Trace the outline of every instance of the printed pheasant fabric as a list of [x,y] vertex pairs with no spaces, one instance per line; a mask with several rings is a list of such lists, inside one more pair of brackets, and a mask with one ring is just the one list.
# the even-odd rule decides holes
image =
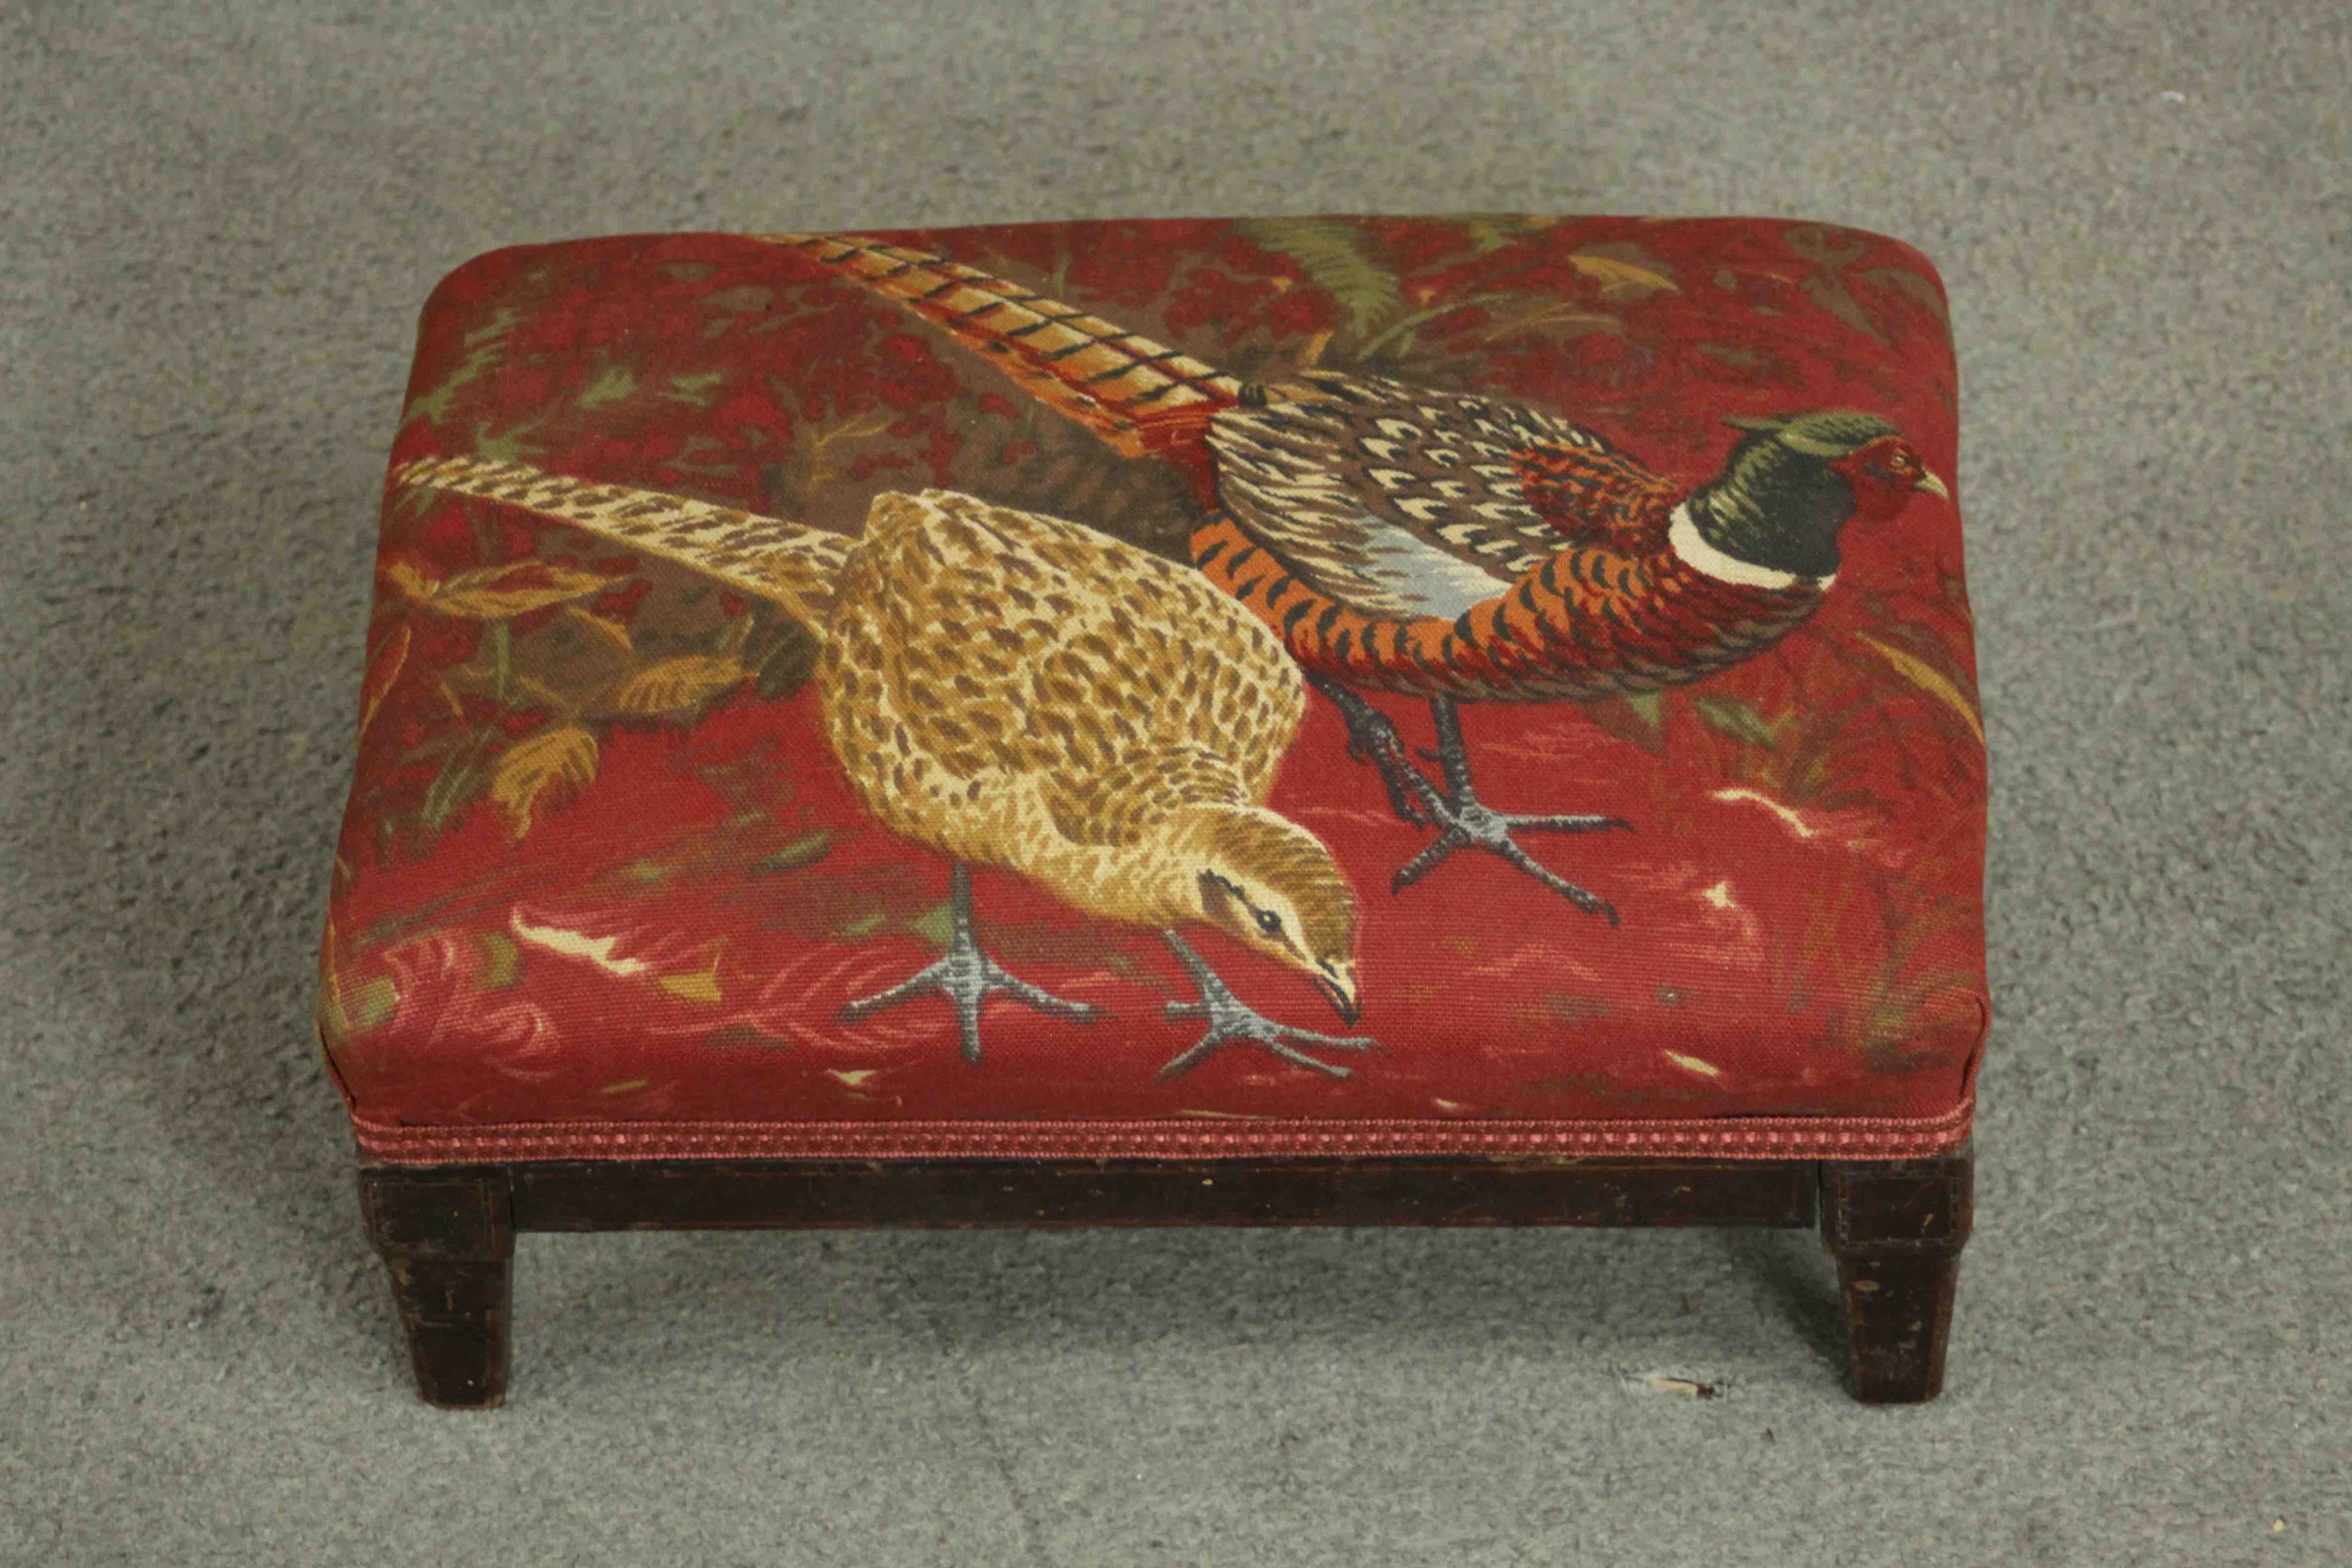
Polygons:
[[1768,1157],[1915,1155],[1963,1139],[1987,1021],[1980,899],[1985,770],[1955,498],[1955,385],[1941,284],[1916,251],[1867,232],[1776,222],[1479,216],[1095,223],[860,233],[634,237],[503,250],[467,264],[430,301],[388,478],[354,788],[335,864],[318,1022],[368,1156],[395,1161],[588,1157],[1521,1150]]

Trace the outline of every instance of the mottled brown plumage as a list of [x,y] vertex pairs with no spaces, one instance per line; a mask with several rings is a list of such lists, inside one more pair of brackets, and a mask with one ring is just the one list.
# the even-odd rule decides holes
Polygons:
[[[850,784],[882,824],[956,861],[956,941],[943,960],[904,987],[855,1006],[866,1011],[935,990],[957,1002],[967,1054],[977,1056],[978,1001],[997,990],[1064,1017],[1092,1016],[994,968],[971,938],[967,864],[983,863],[1025,876],[1089,914],[1163,928],[1202,921],[1312,978],[1345,1017],[1355,1013],[1354,895],[1321,842],[1263,804],[1304,709],[1300,676],[1271,632],[1197,573],[1078,525],[942,491],[878,496],[859,539],[659,493],[574,480],[524,466],[453,457],[405,465],[395,481],[518,507],[691,565],[781,605],[821,635],[818,678],[829,740]],[[1201,983],[1213,1045],[1244,1038],[1326,1071],[1288,1044],[1359,1045],[1279,1027],[1242,1007],[1211,974]],[[1170,929],[1168,940],[1199,979],[1206,969]]]

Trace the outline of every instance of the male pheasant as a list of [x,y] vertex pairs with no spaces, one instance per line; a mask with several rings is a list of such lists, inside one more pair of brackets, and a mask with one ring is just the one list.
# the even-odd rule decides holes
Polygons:
[[[1831,409],[1748,421],[1717,477],[1686,490],[1586,429],[1529,404],[1315,369],[1276,385],[1248,385],[1190,356],[998,277],[907,247],[853,236],[770,236],[892,300],[985,356],[1027,390],[1131,456],[1165,454],[1189,466],[1212,515],[1190,539],[1194,563],[1271,628],[1347,720],[1352,749],[1378,765],[1397,814],[1438,833],[1392,879],[1400,893],[1462,847],[1479,847],[1503,859],[1587,911],[1616,919],[1612,905],[1540,864],[1516,842],[1515,832],[1580,832],[1627,825],[1600,816],[1501,814],[1479,800],[1460,728],[1458,703],[1591,700],[1690,683],[1756,654],[1808,618],[1833,583],[1845,523],[1891,517],[1917,492],[1949,496],[1895,425],[1870,413]],[[1442,787],[1412,765],[1391,721],[1359,694],[1362,689],[1415,694],[1432,705]]]
[[1246,1006],[1174,927],[1199,921],[1310,977],[1346,1022],[1358,1015],[1355,895],[1321,841],[1263,804],[1305,707],[1300,676],[1263,626],[1185,568],[1078,525],[942,491],[879,495],[857,539],[675,496],[567,478],[523,465],[461,457],[415,461],[396,470],[394,483],[481,499],[553,519],[691,567],[780,605],[822,638],[818,673],[829,742],[853,788],[885,828],[952,858],[950,943],[940,958],[903,983],[850,1005],[856,1018],[930,993],[954,1004],[963,1056],[978,1061],[981,1003],[996,992],[1055,1016],[1090,1021],[1097,1009],[1054,996],[997,966],[976,939],[969,866],[987,863],[1028,878],[1090,915],[1158,927],[1199,988],[1198,1001],[1168,1004],[1168,1016],[1204,1019],[1202,1037],[1162,1070],[1178,1074],[1231,1042],[1253,1043],[1294,1064],[1346,1076],[1301,1047],[1362,1050],[1374,1042],[1285,1027]]

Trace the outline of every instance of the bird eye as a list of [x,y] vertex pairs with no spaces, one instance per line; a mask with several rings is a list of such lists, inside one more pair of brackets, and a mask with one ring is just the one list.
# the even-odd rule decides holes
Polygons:
[[1262,932],[1269,936],[1279,935],[1282,929],[1283,923],[1279,914],[1271,911],[1260,910],[1254,911],[1256,922]]

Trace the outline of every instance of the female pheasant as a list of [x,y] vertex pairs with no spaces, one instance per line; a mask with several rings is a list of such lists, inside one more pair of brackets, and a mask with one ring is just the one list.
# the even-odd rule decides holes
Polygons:
[[[1534,405],[1317,370],[1271,386],[1246,384],[1192,357],[1007,281],[916,250],[853,236],[771,236],[894,301],[983,354],[1025,388],[1130,455],[1168,454],[1192,467],[1213,514],[1190,540],[1195,564],[1267,626],[1346,718],[1353,749],[1378,765],[1395,812],[1438,836],[1394,875],[1400,892],[1462,847],[1487,849],[1590,911],[1616,918],[1609,903],[1541,865],[1516,842],[1515,832],[1581,832],[1627,825],[1600,816],[1507,816],[1480,801],[1460,732],[1459,702],[1550,702],[1641,693],[1696,680],[1756,653],[1808,618],[1832,585],[1846,522],[1890,518],[1918,491],[1949,496],[1896,426],[1872,414],[1836,409],[1740,422],[1745,431],[1716,478],[1687,491],[1590,432]],[[1420,695],[1432,705],[1442,787],[1415,768],[1391,724],[1359,690]]]
[[903,983],[850,1005],[855,1018],[933,993],[953,1003],[965,1059],[978,1061],[981,1003],[996,992],[1055,1016],[1090,1021],[1097,1009],[1054,996],[997,966],[976,939],[969,866],[988,863],[1028,878],[1090,915],[1155,927],[1199,986],[1198,1001],[1168,1004],[1168,1016],[1204,1019],[1202,1037],[1162,1070],[1170,1077],[1232,1042],[1253,1043],[1294,1064],[1346,1076],[1300,1047],[1365,1050],[1371,1039],[1316,1034],[1278,1023],[1244,1005],[1174,927],[1200,921],[1310,977],[1346,1022],[1357,1017],[1355,895],[1322,842],[1263,804],[1306,703],[1297,673],[1265,627],[1188,570],[1082,526],[942,491],[878,496],[858,539],[675,496],[576,480],[521,465],[459,457],[411,462],[394,482],[510,505],[691,566],[780,605],[822,638],[818,673],[829,742],[853,788],[885,828],[952,858],[952,937],[943,956]]

